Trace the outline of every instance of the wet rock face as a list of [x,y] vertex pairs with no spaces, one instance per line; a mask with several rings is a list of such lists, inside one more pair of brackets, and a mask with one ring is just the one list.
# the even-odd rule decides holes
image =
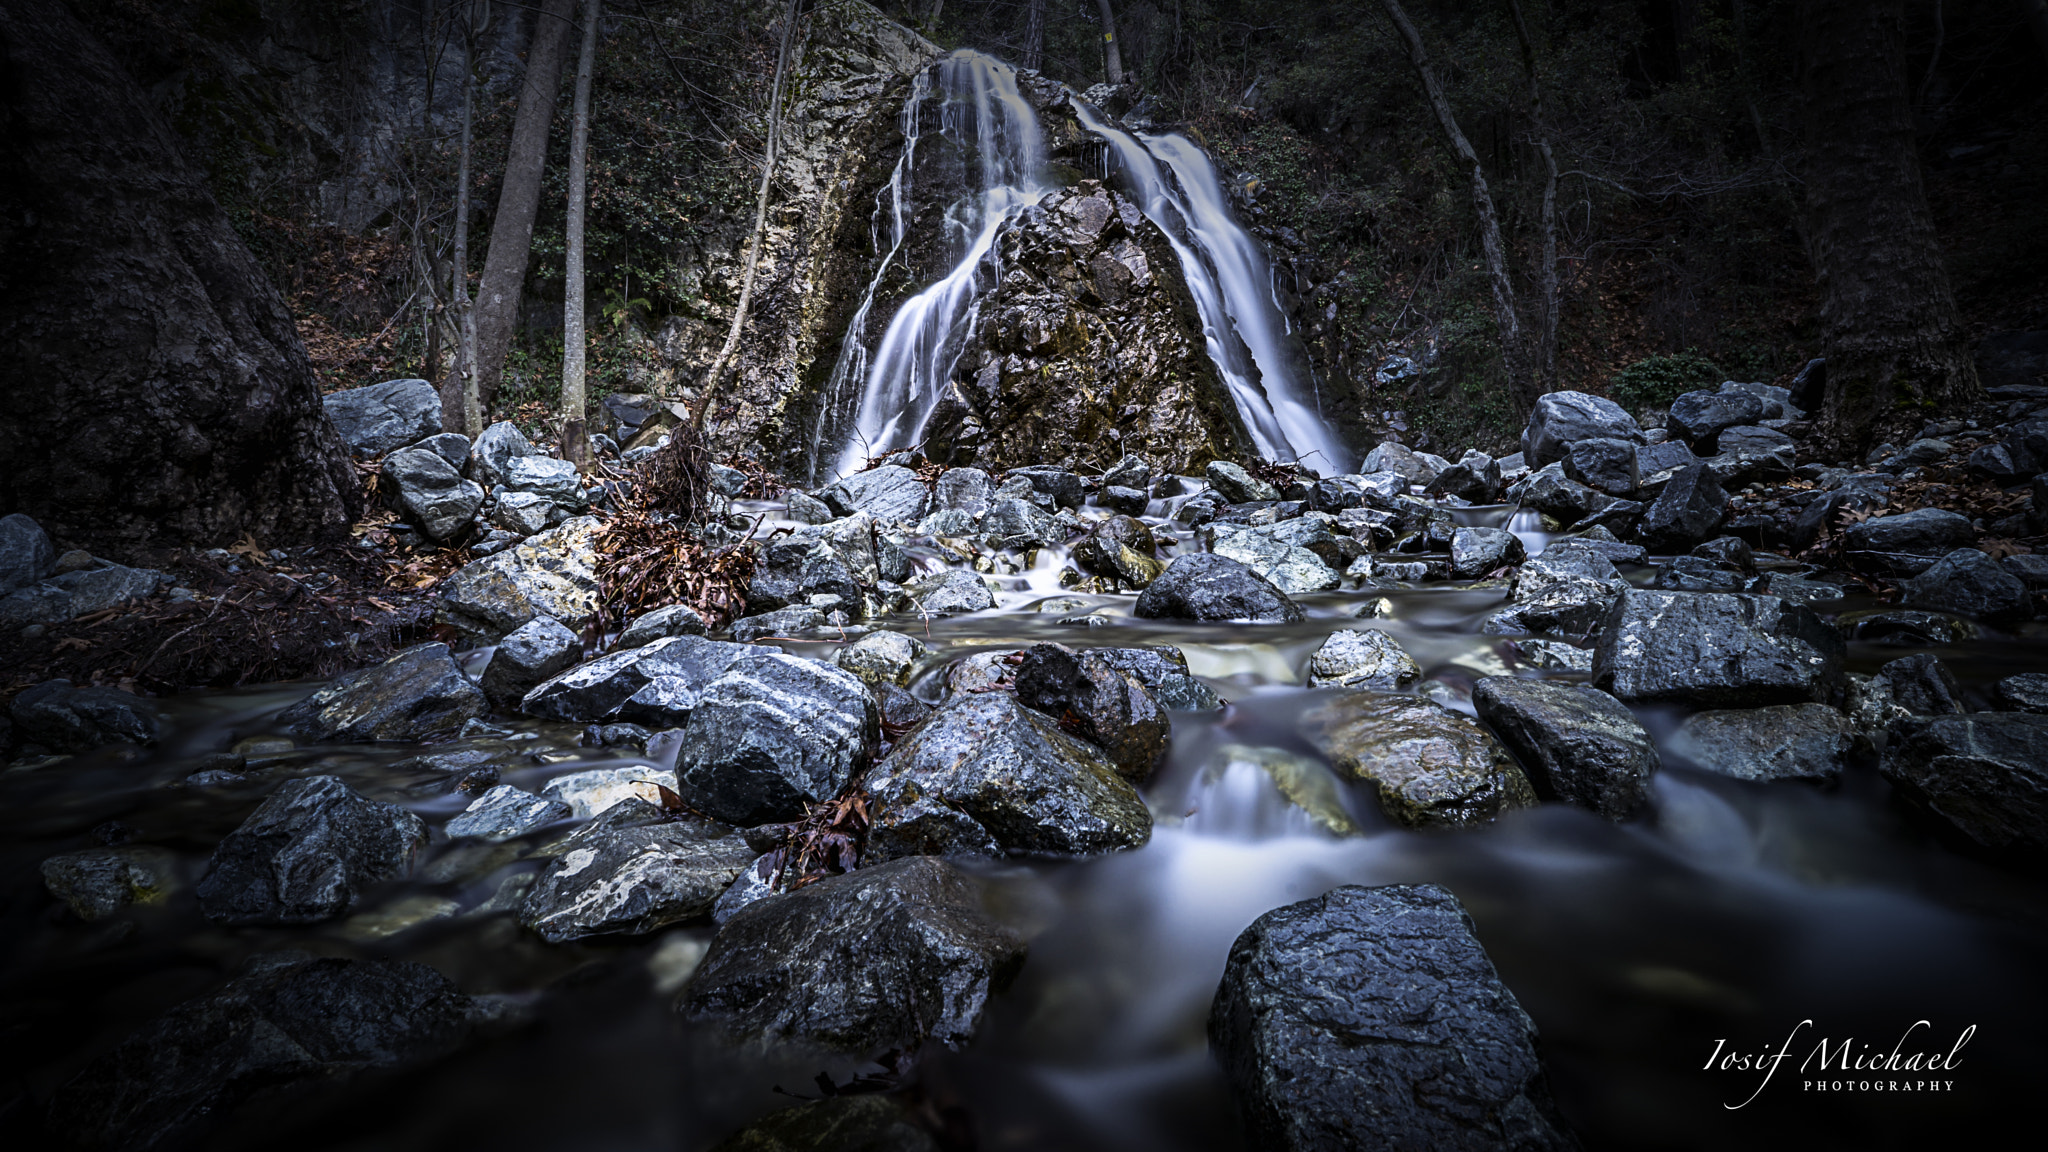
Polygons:
[[197,890],[201,909],[209,919],[226,924],[306,924],[328,919],[348,911],[365,888],[407,873],[428,836],[421,818],[396,805],[365,799],[333,775],[293,779],[278,787],[214,852]]
[[1857,740],[1848,717],[1822,703],[1699,712],[1687,717],[1670,744],[1673,752],[1697,767],[1733,778],[1756,781],[1795,779],[1829,780],[1839,776],[1847,766]]
[[1213,554],[1199,553],[1180,556],[1139,596],[1133,613],[1139,617],[1212,621],[1297,622],[1303,618],[1301,609],[1278,588],[1240,561]]
[[1335,631],[1310,658],[1306,683],[1309,688],[1332,687],[1393,691],[1404,688],[1421,678],[1422,669],[1391,635],[1380,629],[1367,628]]
[[881,736],[877,704],[858,676],[834,666],[776,652],[742,656],[704,690],[680,742],[676,768],[684,797],[711,816],[741,827],[800,818],[806,803],[831,799],[873,759]]
[[1753,707],[1778,703],[1833,702],[1841,695],[1844,645],[1837,631],[1805,607],[1767,596],[1630,590],[1622,595],[1608,615],[1595,656],[1595,685],[1628,703],[1674,703],[1707,708]]
[[1206,352],[1200,320],[1165,236],[1124,196],[1092,180],[1052,194],[999,241],[1002,281],[981,301],[981,321],[960,357],[955,386],[929,418],[927,451],[935,460],[993,470],[1054,462],[1071,469],[1085,459],[1090,448],[1108,443],[1145,456],[1170,472],[1193,473],[1211,459],[1237,457],[1243,436],[1236,411]]
[[1534,806],[1538,802],[1529,782],[1504,746],[1476,722],[1422,698],[1346,691],[1303,714],[1301,732],[1344,776],[1376,786],[1381,811],[1395,824],[1409,828],[1463,828],[1481,826],[1514,809]]
[[151,744],[157,739],[163,722],[152,704],[142,698],[118,689],[99,687],[76,688],[66,679],[44,681],[18,694],[11,705],[11,719],[22,738],[56,752],[78,751],[114,743]]
[[913,855],[1000,855],[1007,853],[1079,856],[1140,846],[1150,838],[1151,818],[1140,795],[1098,748],[1064,733],[1050,718],[1023,706],[1008,692],[994,691],[957,696],[901,741],[867,778],[873,823],[868,844],[869,855],[885,859]]
[[1919,576],[1900,582],[1901,602],[1908,605],[1958,614],[1999,624],[2011,624],[2031,616],[2032,598],[2023,582],[1976,548],[1957,548],[1924,570]]
[[577,845],[554,859],[536,879],[521,910],[520,922],[552,944],[600,934],[641,934],[708,915],[717,900],[756,856],[742,835],[719,824],[662,821],[619,829]]
[[1454,578],[1475,579],[1522,562],[1525,557],[1525,548],[1520,539],[1505,529],[1478,527],[1460,527],[1453,533],[1450,550],[1451,573]]
[[1123,777],[1140,785],[1149,779],[1166,754],[1170,735],[1169,719],[1146,686],[1093,652],[1078,652],[1058,644],[1039,644],[1027,649],[1013,676],[1019,702],[1054,719],[1062,727],[1101,747]]
[[990,995],[1005,988],[1023,963],[1026,947],[1020,937],[988,915],[973,881],[954,866],[926,857],[913,857],[836,876],[740,909],[721,928],[677,1007],[687,1019],[718,1027],[749,1048],[805,1047],[872,1060],[887,1053],[907,1054],[925,1044],[963,1048],[979,1027]]
[[540,616],[513,631],[500,642],[481,678],[481,687],[492,704],[504,708],[515,706],[534,687],[574,666],[582,654],[581,643],[576,634],[550,617]]
[[442,408],[438,393],[429,381],[418,379],[401,379],[330,393],[322,399],[323,408],[345,446],[356,456],[377,456],[441,432]]
[[1283,593],[1293,594],[1323,591],[1338,588],[1341,581],[1336,571],[1315,551],[1291,542],[1289,530],[1300,521],[1288,521],[1281,524],[1258,527],[1243,527],[1217,522],[1203,529],[1211,554],[1239,562]]
[[1171,644],[1138,648],[1092,648],[1089,654],[1135,679],[1149,690],[1162,706],[1170,710],[1189,711],[1207,711],[1221,707],[1222,702],[1214,692],[1191,674],[1184,654]]
[[1457,898],[1435,884],[1373,887],[1347,886],[1261,916],[1234,943],[1209,1018],[1210,1043],[1235,1091],[1253,1147],[1293,1151],[1367,1148],[1570,1150],[1578,1146],[1552,1104],[1536,1048],[1536,1027],[1498,976]]
[[100,848],[59,854],[44,860],[39,868],[49,894],[65,902],[77,916],[86,921],[103,919],[132,904],[153,904],[167,897],[176,880],[175,857],[163,850],[141,846],[113,848]]
[[529,716],[585,724],[617,720],[667,727],[684,723],[706,687],[737,659],[758,651],[747,645],[715,641],[688,635],[658,640],[643,647],[619,651],[564,671],[532,688],[519,705]]
[[532,537],[511,548],[467,565],[441,583],[442,606],[436,617],[479,643],[491,643],[538,616],[550,616],[575,630],[587,623],[599,606],[594,537],[600,522],[584,516]]
[[1843,533],[1843,560],[1856,569],[1890,574],[1918,575],[1952,552],[1973,544],[1977,536],[1967,517],[1946,510],[1927,508],[1899,514],[1872,518],[1853,524]]
[[1647,807],[1649,781],[1661,763],[1656,746],[1632,713],[1612,697],[1588,686],[1496,676],[1483,679],[1474,687],[1473,702],[1480,719],[1517,755],[1539,798],[1573,804],[1613,820],[1627,820]]
[[1586,636],[1596,632],[1622,594],[1630,587],[1606,555],[1595,549],[1560,541],[1520,566],[1512,582],[1512,604],[1485,623],[1485,631],[1495,634],[1526,632]]
[[495,842],[510,839],[572,816],[572,806],[560,800],[535,795],[509,785],[500,784],[492,787],[480,796],[462,813],[447,824],[446,831],[450,838],[475,837]]
[[291,734],[308,740],[354,742],[385,741],[429,742],[454,738],[468,720],[484,715],[489,705],[482,688],[462,671],[445,644],[435,642],[404,650],[379,665],[344,675],[278,715],[278,723]]
[[1537,468],[1564,459],[1573,443],[1588,439],[1615,438],[1640,443],[1643,435],[1634,418],[1612,401],[1580,392],[1566,391],[1548,394],[1540,398],[1522,437],[1523,454],[1530,467]]
[[298,1083],[338,1079],[363,1069],[421,1062],[450,1052],[468,1033],[475,1008],[445,976],[422,964],[397,960],[311,959],[297,953],[257,957],[266,964],[208,995],[179,1004],[89,1064],[51,1099],[50,1126],[79,1144],[105,1148],[143,1148],[198,1139],[210,1123],[253,1096]]
[[1901,720],[1894,728],[1879,768],[1910,801],[1973,842],[1993,851],[2036,860],[2048,854],[2048,715],[2010,711]]

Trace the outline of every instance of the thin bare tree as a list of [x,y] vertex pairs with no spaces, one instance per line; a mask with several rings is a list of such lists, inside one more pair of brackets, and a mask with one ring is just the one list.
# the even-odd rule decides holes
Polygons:
[[560,406],[562,457],[584,468],[589,459],[589,439],[586,431],[585,226],[587,203],[587,160],[590,114],[590,92],[602,12],[602,0],[587,0],[573,103],[565,232],[565,278],[564,345]]
[[1559,299],[1558,264],[1557,192],[1559,171],[1550,140],[1535,50],[1519,0],[1508,0],[1524,61],[1530,107],[1531,139],[1543,159],[1545,170],[1539,217],[1540,250],[1537,280],[1540,294],[1538,321],[1540,326],[1536,344],[1533,369],[1539,373],[1544,391],[1555,389]]
[[1112,85],[1122,85],[1124,77],[1120,48],[1116,40],[1114,18],[1110,0],[1095,0],[1103,30],[1104,64],[1106,82]]
[[1022,67],[1028,70],[1038,70],[1042,65],[1045,0],[1028,0],[1026,7],[1026,16],[1020,52],[1020,62]]
[[466,4],[460,32],[462,43],[461,123],[449,301],[456,330],[456,351],[453,380],[442,382],[443,428],[475,436],[482,428],[475,370],[477,343],[474,301],[469,288],[469,238],[474,141],[475,53],[478,37],[492,17],[489,0]]

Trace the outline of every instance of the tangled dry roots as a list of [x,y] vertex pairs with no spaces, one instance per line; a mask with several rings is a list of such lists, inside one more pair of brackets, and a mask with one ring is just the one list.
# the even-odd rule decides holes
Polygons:
[[689,604],[716,630],[744,613],[747,593],[757,563],[753,549],[746,543],[715,548],[674,518],[654,516],[642,505],[629,505],[604,524],[598,540],[601,628],[619,627],[629,617],[673,604]]
[[668,442],[648,462],[641,490],[650,509],[671,514],[686,524],[703,524],[710,512],[712,460],[699,434],[690,421],[683,421],[670,430]]

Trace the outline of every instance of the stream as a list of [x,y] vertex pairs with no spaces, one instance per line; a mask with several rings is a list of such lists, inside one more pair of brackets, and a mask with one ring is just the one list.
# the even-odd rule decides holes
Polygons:
[[[999,606],[961,617],[873,621],[927,638],[933,651],[912,691],[933,698],[956,657],[1050,640],[1078,646],[1176,644],[1228,708],[1174,715],[1171,756],[1144,792],[1157,827],[1145,848],[1095,859],[979,865],[994,910],[1029,938],[1029,958],[967,1051],[928,1058],[911,1091],[936,1124],[986,1150],[1228,1149],[1242,1146],[1231,1096],[1208,1051],[1204,1025],[1230,943],[1260,913],[1346,884],[1439,883],[1459,896],[1503,979],[1535,1021],[1559,1106],[1589,1148],[1964,1146],[1997,1130],[2041,1080],[2048,894],[2038,880],[1954,853],[1892,800],[1890,786],[1866,763],[1831,785],[1745,783],[1668,763],[1654,779],[1648,816],[1620,825],[1556,803],[1510,814],[1485,830],[1422,834],[1388,826],[1369,795],[1329,773],[1293,722],[1320,694],[1299,687],[1310,652],[1363,608],[1422,664],[1421,692],[1467,712],[1472,681],[1488,674],[1553,675],[1520,664],[1510,641],[1477,632],[1506,590],[1455,583],[1299,597],[1308,619],[1291,625],[1190,624],[1132,618],[1133,596],[1072,596],[1057,587],[1064,550],[1044,549],[1021,571],[994,574]],[[522,789],[620,757],[580,746],[575,726],[496,719],[504,735],[429,746],[293,747],[268,726],[305,684],[166,700],[176,727],[154,750],[102,749],[55,765],[0,774],[4,876],[5,1132],[92,1056],[175,1003],[216,988],[254,954],[279,951],[421,960],[501,1007],[504,1024],[428,1068],[363,1075],[329,1097],[246,1111],[208,1147],[590,1149],[703,1149],[762,1112],[821,1094],[813,1070],[744,1060],[682,1023],[671,1005],[713,934],[709,925],[549,946],[485,903],[567,824],[499,846],[449,841],[440,828],[468,799],[449,791],[463,749],[480,752]],[[414,879],[373,890],[349,916],[312,927],[223,929],[201,918],[192,891],[211,850],[282,778],[331,772],[368,797],[407,804],[436,830]],[[1789,1065],[1761,1090],[1756,1072],[1705,1070],[1717,1047],[1772,1050],[1805,1019],[1794,1062],[1821,1036],[1887,1051],[1920,1020],[1942,1050],[1973,1025],[1940,1093],[1812,1092]],[[71,919],[41,891],[39,860],[84,845],[109,820],[178,856],[170,898],[97,924]],[[2026,642],[1989,638],[1938,651],[1968,688],[2048,663]],[[249,756],[245,778],[212,784],[186,779],[198,756],[232,747]],[[1315,813],[1287,800],[1259,761],[1279,755],[1303,767]],[[1146,521],[1185,551],[1198,546],[1156,500]],[[1867,673],[1903,650],[1856,643],[1850,668]],[[793,654],[830,659],[839,637],[780,641]],[[1496,506],[1459,510],[1473,523],[1527,525]],[[1661,741],[1676,720],[1651,709],[1639,715]]]

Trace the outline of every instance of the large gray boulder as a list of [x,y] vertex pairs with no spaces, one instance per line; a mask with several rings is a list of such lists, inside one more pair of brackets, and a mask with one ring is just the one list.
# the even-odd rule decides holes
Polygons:
[[914,855],[1087,855],[1141,846],[1150,838],[1151,818],[1142,798],[1098,748],[1066,734],[1050,719],[1020,704],[1010,692],[957,695],[898,744],[866,780],[872,822],[867,852],[880,859]]
[[515,707],[537,685],[573,667],[583,652],[577,634],[549,616],[539,616],[516,629],[500,641],[481,678],[481,688],[492,705],[502,708]]
[[1310,658],[1307,669],[1306,685],[1311,688],[1331,687],[1393,691],[1405,688],[1421,678],[1422,669],[1391,635],[1378,628],[1340,630],[1332,633]]
[[1467,828],[1485,825],[1510,810],[1533,806],[1538,802],[1528,780],[1504,746],[1476,721],[1420,697],[1345,691],[1314,706],[1300,718],[1301,734],[1344,776],[1374,786],[1381,811],[1396,825],[1409,828]]
[[1170,738],[1170,720],[1150,691],[1135,677],[1125,673],[1094,651],[1076,651],[1063,645],[1044,643],[1029,647],[1013,673],[1018,701],[1060,723],[1064,728],[1101,747],[1108,758],[1127,779],[1142,785],[1165,758]]
[[49,1127],[76,1145],[104,1148],[203,1147],[207,1126],[254,1096],[275,1099],[295,1086],[337,1082],[367,1069],[417,1064],[454,1051],[481,1013],[448,979],[426,965],[404,960],[315,958],[297,952],[258,954],[245,973],[215,991],[175,1006],[93,1060],[54,1094],[49,1107]]
[[1053,516],[1028,500],[1016,498],[997,498],[980,522],[981,538],[985,546],[991,549],[1030,549],[1059,543],[1064,535]]
[[1472,698],[1477,714],[1519,759],[1540,799],[1577,805],[1612,820],[1626,820],[1647,807],[1649,782],[1661,763],[1656,745],[1632,713],[1612,697],[1589,686],[1495,675],[1478,681]]
[[975,572],[965,569],[951,569],[911,585],[908,590],[924,614],[940,616],[975,612],[995,607],[995,601],[986,581]]
[[1621,595],[1604,623],[1595,656],[1594,684],[1628,704],[1671,703],[1701,708],[1755,707],[1770,704],[1838,701],[1842,691],[1845,647],[1838,632],[1807,608],[1769,596],[1630,590]]
[[821,492],[819,497],[839,515],[865,513],[884,523],[916,524],[931,509],[931,492],[915,472],[902,466],[890,464],[853,473]]
[[1537,1029],[1490,963],[1468,915],[1450,892],[1434,884],[1376,887],[1344,886],[1312,899],[1267,912],[1233,944],[1208,1022],[1210,1044],[1235,1092],[1252,1147],[1279,1152],[1335,1152],[1352,1149],[1410,1149],[1535,1152],[1578,1148],[1551,1099],[1536,1048]]
[[409,648],[372,667],[345,674],[279,714],[278,724],[291,735],[316,742],[431,741],[453,739],[467,722],[488,712],[488,701],[481,687],[464,673],[444,643],[434,642]]
[[598,608],[597,554],[595,539],[601,525],[595,517],[580,517],[527,539],[509,549],[468,564],[442,582],[438,619],[453,626],[474,644],[492,643],[538,616],[549,616],[575,630],[587,624]]
[[1240,561],[1204,552],[1179,556],[1139,596],[1133,612],[1138,617],[1211,621],[1240,620],[1255,622],[1297,622],[1304,618],[1301,610],[1285,593]]
[[450,538],[468,527],[484,500],[484,488],[472,481],[463,479],[457,469],[437,451],[416,447],[394,452],[382,462],[381,473],[397,485],[400,503],[408,515],[431,538],[438,541]]
[[1640,541],[1652,551],[1673,552],[1687,549],[1716,534],[1726,516],[1730,498],[1708,465],[1703,462],[1684,468],[1670,478],[1642,516],[1637,529]]
[[407,875],[428,838],[424,821],[398,805],[368,800],[334,776],[312,776],[285,781],[215,850],[197,890],[201,910],[212,921],[229,924],[309,924],[346,913],[369,886]]
[[489,489],[504,483],[513,460],[535,455],[538,451],[510,421],[501,421],[490,426],[476,438],[470,449],[468,469],[471,477]]
[[1895,723],[1879,768],[1907,799],[1971,841],[1993,851],[2036,860],[2048,853],[2048,716],[2027,712],[2002,712],[1906,719]]
[[1525,547],[1518,536],[1504,529],[1483,527],[1459,527],[1452,534],[1450,553],[1451,575],[1458,579],[1478,579],[1504,568],[1519,564],[1526,558]]
[[1409,485],[1428,485],[1437,479],[1449,463],[1438,457],[1419,452],[1394,442],[1384,442],[1374,447],[1360,466],[1360,472],[1366,474],[1390,472],[1399,474]]
[[1483,628],[1489,634],[1546,633],[1570,636],[1588,636],[1599,629],[1614,605],[1630,586],[1603,552],[1568,541],[1557,541],[1535,558],[1524,561],[1511,581],[1511,605],[1486,621]]
[[1309,593],[1334,589],[1341,585],[1340,576],[1316,552],[1288,541],[1284,533],[1234,525],[1218,523],[1205,527],[1203,532],[1211,554],[1240,562],[1285,594]]
[[1901,604],[1957,614],[1992,623],[2010,625],[2032,615],[2032,597],[2023,581],[1976,548],[1956,548],[1915,577],[1899,582]]
[[1843,560],[1853,568],[1897,575],[1917,575],[1957,549],[1971,545],[1978,537],[1967,517],[1945,509],[1925,508],[1903,513],[1872,518],[1850,525],[1843,534]]
[[1641,443],[1643,433],[1634,418],[1613,401],[1576,391],[1549,393],[1539,398],[1521,438],[1523,455],[1529,467],[1536,468],[1564,459],[1572,444],[1588,439],[1615,438]]
[[1279,500],[1281,494],[1271,484],[1253,477],[1241,465],[1219,460],[1210,462],[1206,467],[1205,476],[1213,489],[1229,503],[1267,502]]
[[1745,391],[1737,390],[1723,391],[1699,390],[1679,395],[1669,406],[1666,427],[1675,435],[1708,451],[1715,451],[1715,439],[1722,430],[1741,425],[1753,425],[1764,416],[1764,405],[1760,398]]
[[651,804],[645,806],[649,819],[634,826],[618,827],[586,840],[556,857],[536,878],[521,908],[520,922],[550,943],[606,934],[645,934],[670,925],[708,916],[713,905],[756,856],[744,837],[729,827],[706,822],[665,820]]
[[990,915],[972,878],[944,861],[919,857],[866,867],[747,905],[725,922],[677,1004],[686,1019],[715,1026],[749,1049],[763,1052],[786,1046],[873,1060],[886,1054],[910,1054],[927,1045],[955,1049],[965,1047],[980,1026],[990,996],[1004,989],[1020,969],[1026,951],[1023,938]]
[[357,456],[377,456],[441,432],[442,408],[438,393],[429,381],[418,379],[401,379],[327,394],[321,403],[344,444]]
[[0,596],[41,580],[53,570],[56,558],[54,546],[48,536],[37,522],[24,514],[14,513],[0,518]]
[[712,817],[741,827],[798,819],[808,803],[832,799],[873,759],[880,741],[880,719],[875,700],[859,677],[836,666],[772,651],[740,657],[704,689],[681,739],[676,767],[684,798]]
[[1673,754],[1702,769],[1738,779],[1758,781],[1793,779],[1831,780],[1841,775],[1858,741],[1848,716],[1822,703],[1697,712],[1686,718],[1669,744]]
[[972,518],[978,518],[989,510],[991,493],[993,489],[989,475],[980,468],[947,468],[940,476],[934,490],[932,503],[934,510],[949,510],[961,512]]
[[531,689],[520,702],[521,711],[538,718],[583,724],[623,721],[664,728],[684,724],[706,688],[736,660],[760,651],[750,645],[709,640],[699,636],[684,635],[654,641],[646,646],[618,651],[561,672]]
[[1637,454],[1640,447],[1635,441],[1615,438],[1595,438],[1575,442],[1570,448],[1562,463],[1565,475],[1570,479],[1611,496],[1627,496],[1636,491],[1641,481]]
[[929,653],[928,647],[914,636],[886,630],[877,630],[863,635],[839,651],[834,662],[870,685],[891,684],[906,687],[918,665]]
[[152,703],[128,692],[107,687],[76,687],[67,679],[53,679],[35,685],[17,694],[10,707],[14,728],[23,739],[55,752],[74,752],[115,743],[154,744],[162,729],[162,718]]
[[575,465],[569,461],[537,453],[508,459],[495,490],[501,494],[508,492],[523,492],[538,496],[555,506],[574,509],[583,503],[579,473]]

